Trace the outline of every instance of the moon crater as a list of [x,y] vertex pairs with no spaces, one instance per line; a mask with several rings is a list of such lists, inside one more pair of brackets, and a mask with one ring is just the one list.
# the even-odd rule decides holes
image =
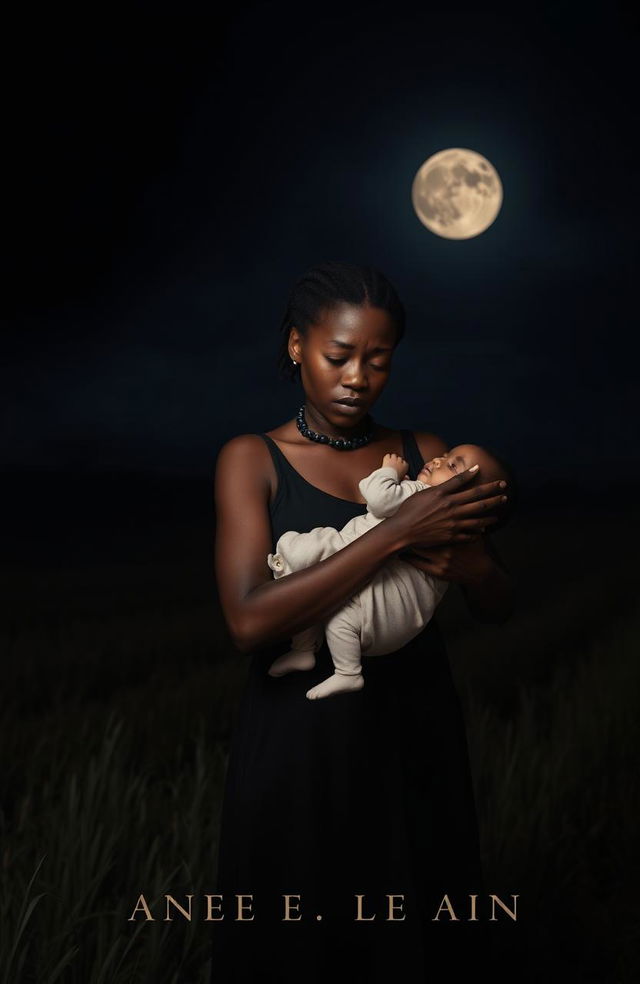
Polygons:
[[418,218],[431,231],[444,238],[464,239],[479,235],[493,223],[501,207],[503,196],[502,185],[497,172],[491,163],[475,151],[463,148],[452,148],[438,152],[421,165],[414,179],[412,189],[412,202]]

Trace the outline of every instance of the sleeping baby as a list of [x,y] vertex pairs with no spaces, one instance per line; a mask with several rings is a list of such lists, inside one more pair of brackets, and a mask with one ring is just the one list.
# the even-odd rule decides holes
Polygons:
[[[322,624],[313,626],[293,636],[290,651],[276,659],[269,668],[269,675],[278,677],[295,670],[309,670],[315,665],[315,655],[325,636],[334,666],[334,673],[306,693],[308,699],[324,698],[341,692],[360,690],[364,685],[361,657],[388,654],[404,646],[426,626],[447,589],[448,582],[427,574],[399,557],[392,557],[374,576],[371,581]],[[483,482],[508,478],[505,471],[495,458],[479,446],[467,444],[458,446],[424,464],[416,480],[407,479],[408,465],[405,459],[393,453],[385,454],[381,466],[359,482],[359,489],[367,504],[367,513],[355,516],[339,531],[331,527],[318,527],[304,533],[287,531],[277,541],[275,553],[268,554],[267,561],[276,579],[306,568],[330,556],[364,533],[396,512],[404,500],[415,493],[446,481],[455,473],[480,463]]]

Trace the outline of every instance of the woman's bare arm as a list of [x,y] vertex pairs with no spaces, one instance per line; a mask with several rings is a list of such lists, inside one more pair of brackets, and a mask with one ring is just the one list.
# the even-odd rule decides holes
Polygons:
[[228,442],[221,450],[217,460],[215,482],[216,526],[215,567],[221,603],[234,644],[242,653],[284,639],[326,618],[360,590],[393,553],[400,549],[402,541],[394,527],[384,522],[332,556],[311,567],[275,581],[266,559],[272,548],[268,507],[269,483],[262,453],[256,442],[264,443],[251,435],[243,435]]
[[430,490],[417,493],[404,503],[396,514],[365,533],[334,555],[306,569],[274,581],[265,558],[272,548],[268,507],[269,483],[264,442],[257,435],[243,435],[230,441],[221,449],[216,465],[215,494],[217,523],[215,553],[215,566],[221,603],[230,633],[237,648],[244,653],[284,639],[327,618],[365,585],[390,557],[412,542],[463,542],[478,534],[480,527],[492,520],[487,514],[496,504],[497,482],[467,490],[461,487],[472,477],[462,475],[433,491],[433,495],[418,503],[419,496],[429,496]]

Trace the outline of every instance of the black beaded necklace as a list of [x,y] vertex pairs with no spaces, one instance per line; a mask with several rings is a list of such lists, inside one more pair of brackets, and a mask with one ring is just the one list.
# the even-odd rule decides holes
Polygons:
[[312,441],[318,442],[340,450],[352,450],[366,445],[373,439],[374,433],[374,421],[368,413],[365,419],[369,422],[369,428],[366,433],[360,436],[349,439],[336,439],[310,430],[305,421],[304,414],[305,404],[299,408],[296,418],[296,424],[299,431],[304,437]]

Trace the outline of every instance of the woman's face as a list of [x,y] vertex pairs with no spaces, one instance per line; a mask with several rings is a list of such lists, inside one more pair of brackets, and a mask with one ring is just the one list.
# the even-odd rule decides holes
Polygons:
[[[305,398],[307,422],[338,430],[352,429],[365,418],[385,387],[391,368],[391,359],[396,339],[396,329],[390,315],[382,309],[367,305],[359,306],[344,303],[324,313],[319,322],[308,327],[304,337],[294,328],[290,333],[289,353],[300,365]],[[339,401],[349,400],[352,405],[347,405]]]

